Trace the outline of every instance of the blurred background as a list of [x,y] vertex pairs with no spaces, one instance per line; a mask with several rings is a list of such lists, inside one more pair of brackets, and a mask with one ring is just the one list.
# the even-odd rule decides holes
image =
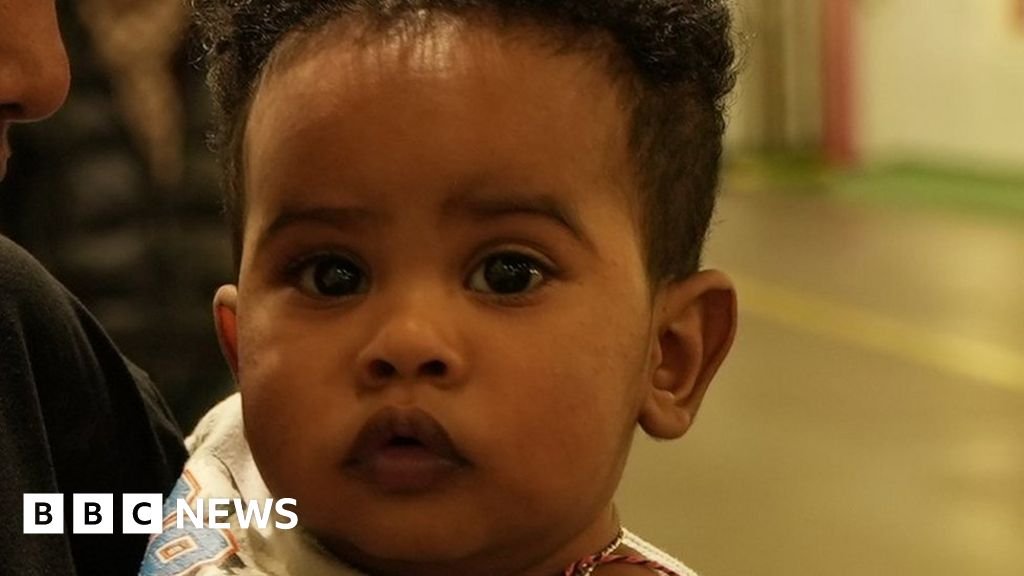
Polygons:
[[[705,263],[731,273],[739,289],[741,323],[735,347],[709,393],[695,428],[681,442],[657,443],[638,437],[619,503],[627,525],[683,558],[707,576],[1024,575],[1024,0],[735,0],[744,71],[732,102],[721,200]],[[214,287],[231,279],[228,236],[220,221],[216,162],[204,144],[208,110],[181,0],[59,0],[73,68],[73,90],[65,108],[45,124],[19,127],[11,136],[16,154],[0,195],[0,229],[30,249],[94,311],[123,349],[159,382],[186,430],[213,401],[231,391],[208,316]]]
[[210,403],[227,394],[231,383],[213,332],[210,305],[215,288],[231,278],[230,243],[220,213],[217,161],[204,142],[210,113],[202,74],[197,65],[199,51],[188,43],[188,12],[183,0],[57,0],[57,4],[71,65],[72,87],[65,106],[46,122],[14,127],[11,132],[12,157],[6,179],[0,183],[0,230],[32,252],[97,315],[120,348],[157,381],[184,428],[189,430]]
[[733,102],[722,196],[705,263],[731,273],[739,289],[740,325],[734,349],[710,391],[694,428],[680,441],[661,445],[639,437],[619,502],[627,523],[689,561],[701,574],[765,576],[959,575],[1012,576],[1024,574],[1024,0],[744,0],[736,2],[736,20],[745,49],[743,73]]

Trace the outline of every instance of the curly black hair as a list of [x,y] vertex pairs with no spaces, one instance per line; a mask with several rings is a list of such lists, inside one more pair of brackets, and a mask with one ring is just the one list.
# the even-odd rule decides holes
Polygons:
[[238,167],[249,104],[265,63],[284,36],[294,31],[313,31],[338,18],[352,18],[384,28],[419,14],[442,14],[458,18],[485,17],[500,25],[519,24],[548,29],[569,48],[606,51],[596,55],[615,63],[608,71],[626,87],[631,103],[630,147],[636,171],[648,276],[657,282],[684,278],[699,268],[702,249],[714,207],[722,149],[725,101],[735,82],[735,56],[731,31],[731,16],[725,0],[191,0],[208,66],[208,83],[213,93],[217,123],[211,140],[224,161],[225,207],[233,230],[236,266],[240,255],[244,217],[244,187]]

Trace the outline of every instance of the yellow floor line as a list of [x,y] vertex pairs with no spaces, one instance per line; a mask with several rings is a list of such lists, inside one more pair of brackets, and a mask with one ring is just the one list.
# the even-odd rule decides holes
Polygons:
[[876,313],[833,301],[814,295],[749,278],[731,274],[737,286],[741,311],[805,332],[824,336],[888,354],[951,374],[968,378],[972,381],[1017,392],[1024,391],[1024,354],[993,344],[953,334],[942,333]]

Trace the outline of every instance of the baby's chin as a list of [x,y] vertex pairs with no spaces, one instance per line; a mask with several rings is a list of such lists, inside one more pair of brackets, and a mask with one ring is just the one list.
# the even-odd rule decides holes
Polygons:
[[435,529],[432,534],[415,535],[410,533],[370,535],[361,533],[358,545],[350,541],[317,537],[324,548],[345,563],[368,573],[381,576],[399,575],[404,576],[427,576],[478,573],[491,573],[478,564],[493,555],[483,553],[472,544],[447,537],[444,530]]

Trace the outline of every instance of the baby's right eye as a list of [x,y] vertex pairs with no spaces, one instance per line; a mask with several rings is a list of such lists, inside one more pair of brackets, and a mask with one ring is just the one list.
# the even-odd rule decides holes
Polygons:
[[293,269],[299,289],[308,294],[317,297],[339,298],[364,293],[368,290],[368,279],[361,267],[350,259],[336,254],[324,254],[310,257],[295,264]]

